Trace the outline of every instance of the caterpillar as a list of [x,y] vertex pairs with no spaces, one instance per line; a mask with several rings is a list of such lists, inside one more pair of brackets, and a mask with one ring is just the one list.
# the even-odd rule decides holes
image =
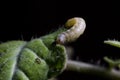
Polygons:
[[68,29],[68,30],[59,34],[56,40],[57,43],[59,44],[63,44],[74,41],[81,35],[82,35],[85,30],[86,26],[85,20],[83,18],[77,17],[73,17],[75,18],[67,19],[69,20],[65,23],[65,27],[70,29]]

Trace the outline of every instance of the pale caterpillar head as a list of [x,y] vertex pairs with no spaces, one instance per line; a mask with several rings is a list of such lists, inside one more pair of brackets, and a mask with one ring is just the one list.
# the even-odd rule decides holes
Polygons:
[[[70,19],[65,23],[65,27],[68,28],[68,30],[64,32],[62,32],[62,33],[58,35],[56,42],[59,44],[65,44],[65,43],[74,41],[78,38],[79,38],[80,35],[83,34],[84,31],[86,26],[84,19],[79,17],[75,17]],[[69,28],[70,28],[71,29],[69,29]]]

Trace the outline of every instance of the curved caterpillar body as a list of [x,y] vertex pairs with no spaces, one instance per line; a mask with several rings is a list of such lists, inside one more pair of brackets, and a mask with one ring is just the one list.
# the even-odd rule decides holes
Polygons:
[[62,32],[62,33],[58,35],[56,42],[60,44],[64,44],[65,43],[74,41],[81,35],[82,35],[86,27],[86,23],[85,23],[84,19],[77,17],[75,17],[70,19],[66,22],[65,27],[67,28],[71,28],[67,30],[68,31]]

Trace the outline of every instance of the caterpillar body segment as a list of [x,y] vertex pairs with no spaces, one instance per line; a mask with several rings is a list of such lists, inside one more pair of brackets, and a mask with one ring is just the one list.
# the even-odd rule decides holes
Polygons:
[[63,44],[74,41],[78,38],[81,36],[79,35],[82,35],[85,30],[86,26],[85,20],[83,18],[75,17],[70,19],[65,23],[65,27],[70,29],[66,30],[68,31],[62,32],[62,33],[58,35],[56,42],[60,44]]

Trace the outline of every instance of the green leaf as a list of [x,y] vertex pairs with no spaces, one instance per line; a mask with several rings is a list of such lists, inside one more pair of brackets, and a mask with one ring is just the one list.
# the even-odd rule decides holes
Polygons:
[[[0,45],[0,80],[26,80],[27,77],[30,80],[45,80],[47,78],[47,74],[49,69],[47,63],[42,59],[38,56],[37,57],[36,53],[29,49],[24,46],[26,46],[26,42],[22,41],[9,41],[11,42],[7,42]],[[38,57],[40,61],[40,63],[37,63],[36,60]],[[19,72],[17,71],[21,71],[21,73]],[[16,75],[18,76],[16,79]],[[21,74],[21,75],[17,75],[20,74]],[[22,77],[20,76],[22,75]]]
[[57,76],[59,74],[65,69],[67,57],[66,56],[66,50],[64,46],[59,44],[54,44],[55,41],[58,34],[65,30],[64,27],[62,30],[62,28],[57,31],[48,35],[46,35],[36,39],[34,39],[28,42],[22,41],[10,41],[0,44],[0,80],[47,80],[49,78]]
[[120,68],[120,59],[114,60],[107,57],[104,57],[104,59],[109,65],[109,69],[112,69],[116,67]]
[[106,44],[110,44],[108,45],[114,46],[120,48],[120,42],[115,40],[105,40],[104,43]]

